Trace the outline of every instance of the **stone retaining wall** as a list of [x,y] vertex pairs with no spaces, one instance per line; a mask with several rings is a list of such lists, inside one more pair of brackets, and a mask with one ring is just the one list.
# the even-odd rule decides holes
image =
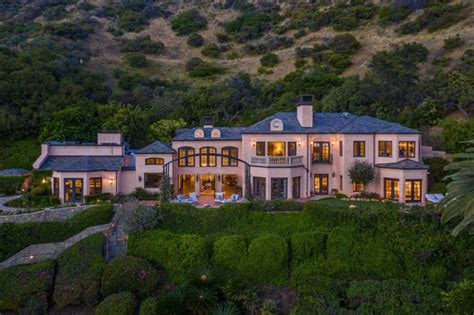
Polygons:
[[43,210],[29,213],[12,215],[0,215],[0,224],[8,222],[15,223],[39,222],[54,221],[64,221],[70,218],[75,214],[83,211],[92,206],[79,206],[75,207],[69,207]]
[[102,232],[108,234],[112,233],[114,226],[112,223],[95,226],[90,227],[75,235],[63,242],[30,245],[16,254],[4,261],[0,263],[0,270],[11,266],[36,263],[48,259],[54,259],[65,250],[74,244],[87,237],[96,233]]

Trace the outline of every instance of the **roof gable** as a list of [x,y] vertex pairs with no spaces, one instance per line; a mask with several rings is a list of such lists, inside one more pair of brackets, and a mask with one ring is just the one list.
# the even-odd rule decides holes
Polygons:
[[135,154],[171,154],[175,152],[175,150],[169,145],[163,142],[159,141],[156,141],[151,144],[143,148],[136,151]]

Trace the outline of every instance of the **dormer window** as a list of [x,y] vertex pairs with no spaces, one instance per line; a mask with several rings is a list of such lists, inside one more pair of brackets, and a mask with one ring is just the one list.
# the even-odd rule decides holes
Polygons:
[[276,118],[272,120],[270,124],[270,130],[273,131],[283,131],[283,123],[281,119]]
[[221,136],[221,131],[219,129],[215,128],[211,131],[211,138],[220,138]]
[[194,137],[197,138],[204,138],[204,130],[200,129],[196,129],[194,133]]

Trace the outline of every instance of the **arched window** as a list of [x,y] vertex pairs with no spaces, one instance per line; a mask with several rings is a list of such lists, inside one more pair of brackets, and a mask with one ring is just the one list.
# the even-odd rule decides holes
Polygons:
[[164,163],[164,159],[162,158],[146,158],[145,161],[145,165],[163,165]]
[[234,147],[225,147],[223,148],[222,149],[222,166],[225,167],[234,166],[238,166],[238,159],[237,161],[238,155],[238,148]]
[[195,153],[194,148],[190,147],[182,147],[178,149],[178,155],[179,159],[178,164],[180,167],[194,167],[195,165],[195,157],[189,155],[194,155]]
[[204,148],[200,148],[200,166],[203,167],[215,167],[216,165],[216,156],[215,154],[217,153],[216,148],[212,147],[202,147]]

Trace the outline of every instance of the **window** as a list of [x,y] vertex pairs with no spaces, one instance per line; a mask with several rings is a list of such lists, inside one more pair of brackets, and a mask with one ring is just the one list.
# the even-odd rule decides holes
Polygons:
[[292,194],[293,199],[298,199],[300,198],[301,182],[301,177],[293,177]]
[[319,163],[330,162],[330,143],[328,142],[315,142],[313,146],[313,162]]
[[422,181],[420,180],[406,180],[405,183],[405,202],[421,202],[421,195]]
[[399,144],[399,157],[402,158],[414,158],[415,156],[415,141],[400,141]]
[[238,155],[238,149],[235,147],[224,147],[222,150],[222,154],[223,156],[221,161],[223,161],[221,163],[223,167],[234,166],[232,167],[238,166],[238,159],[237,161]]
[[266,197],[266,178],[264,177],[253,177],[253,193],[255,198],[258,199],[265,199]]
[[145,165],[163,165],[164,163],[164,159],[162,158],[148,158],[146,159],[145,160]]
[[102,192],[102,178],[100,177],[96,177],[94,178],[90,178],[89,181],[89,195],[94,195],[101,194]]
[[288,156],[296,156],[297,154],[297,143],[295,142],[288,142]]
[[267,151],[268,156],[286,156],[286,143],[282,141],[279,141],[275,142],[268,142],[267,145]]
[[399,199],[399,181],[398,179],[388,178],[384,178],[384,198],[390,200],[398,201]]
[[362,182],[353,181],[352,184],[353,188],[353,192],[363,192],[364,190],[364,186]]
[[314,193],[318,195],[321,195],[328,194],[328,184],[329,176],[326,174],[315,174],[314,177]]
[[256,155],[259,156],[264,156],[266,155],[265,150],[265,142],[257,142],[256,145]]
[[54,177],[53,180],[53,192],[54,196],[59,197],[59,189],[60,181],[58,177]]
[[392,157],[392,141],[379,141],[378,144],[378,156],[381,157]]
[[272,178],[271,181],[271,198],[274,199],[287,199],[287,178]]
[[343,177],[341,174],[339,177],[339,189],[341,193],[343,190]]
[[339,154],[342,158],[343,154],[343,141],[339,141]]
[[145,173],[144,176],[144,187],[147,188],[158,188],[160,187],[160,183],[163,175],[162,173]]
[[194,148],[188,147],[183,147],[178,149],[178,157],[180,158],[178,164],[181,167],[194,167],[195,163],[195,156],[191,156],[195,154]]
[[200,149],[200,166],[203,167],[215,167],[216,165],[216,148],[212,147],[204,147]]
[[353,156],[356,157],[365,157],[365,141],[354,141],[353,144]]

